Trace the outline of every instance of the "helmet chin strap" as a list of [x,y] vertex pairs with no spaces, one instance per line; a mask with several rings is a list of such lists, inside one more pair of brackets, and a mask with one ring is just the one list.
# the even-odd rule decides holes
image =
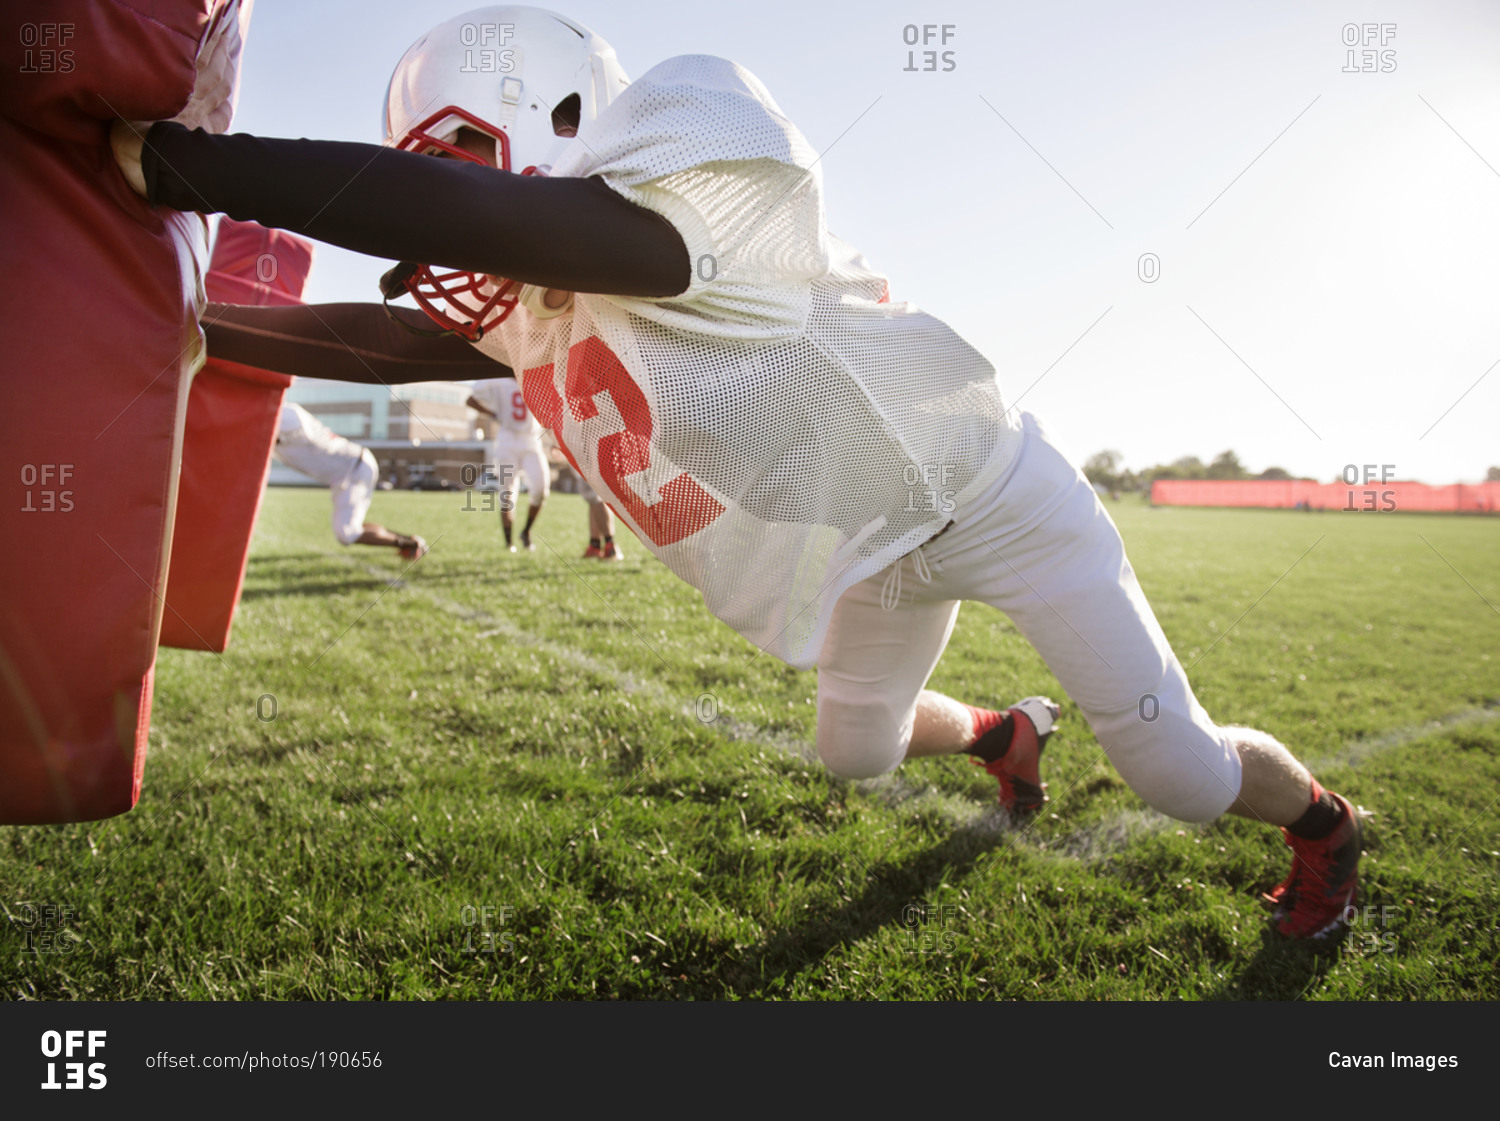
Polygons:
[[[414,335],[431,338],[454,336],[464,337],[457,329],[447,328],[435,330],[415,326],[397,314],[390,301],[409,292],[409,283],[415,280],[420,266],[403,261],[384,273],[379,282],[383,306],[388,317],[395,323]],[[484,333],[480,326],[473,341],[477,341]]]
[[[462,337],[461,333],[454,329],[427,329],[416,326],[396,314],[397,309],[389,303],[390,297],[383,297],[382,303],[388,317],[395,323],[407,331],[420,337],[437,338],[453,336]],[[484,333],[480,327],[473,341],[477,341]]]
[[378,284],[384,301],[398,297],[407,291],[407,284],[417,273],[419,266],[409,262],[400,262],[382,275]]

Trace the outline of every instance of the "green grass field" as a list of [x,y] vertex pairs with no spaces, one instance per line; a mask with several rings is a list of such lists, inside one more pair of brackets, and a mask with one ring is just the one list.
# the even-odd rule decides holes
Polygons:
[[[0,831],[0,992],[19,999],[950,998],[1115,999],[1497,999],[1500,931],[1500,520],[1436,516],[1112,507],[1140,577],[1204,704],[1221,722],[1257,725],[1285,740],[1328,784],[1370,810],[1362,880],[1370,914],[1320,951],[1274,938],[1257,895],[1283,878],[1289,858],[1277,832],[1239,820],[1183,826],[1148,811],[1115,774],[1071,704],[1043,762],[1053,801],[1030,828],[1012,827],[993,806],[994,782],[961,757],[921,762],[867,784],[833,780],[811,756],[815,679],[756,653],[627,535],[623,564],[581,563],[585,518],[580,499],[557,495],[542,517],[535,554],[504,554],[496,516],[464,511],[460,494],[379,494],[370,517],[434,542],[431,554],[408,572],[390,551],[339,547],[329,533],[327,492],[272,490],[264,506],[229,652],[161,652],[143,798],[132,814],[104,822]],[[932,687],[991,707],[1058,686],[1003,614],[969,604]],[[44,905],[66,915],[68,932],[43,954],[25,937]]]

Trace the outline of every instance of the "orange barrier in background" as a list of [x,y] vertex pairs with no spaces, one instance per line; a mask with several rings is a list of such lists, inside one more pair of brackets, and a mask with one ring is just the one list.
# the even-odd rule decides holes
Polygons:
[[1154,505],[1272,508],[1390,512],[1403,511],[1482,513],[1500,513],[1500,482],[1435,486],[1413,481],[1379,481],[1378,477],[1367,483],[1322,483],[1306,480],[1155,480],[1150,497]]

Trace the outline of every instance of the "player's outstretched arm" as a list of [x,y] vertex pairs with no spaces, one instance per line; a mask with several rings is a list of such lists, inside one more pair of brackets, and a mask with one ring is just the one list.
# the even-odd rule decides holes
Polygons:
[[[367,383],[394,384],[434,380],[466,380],[515,376],[510,368],[491,359],[460,338],[417,334],[393,322],[382,305],[357,303],[272,307],[208,304],[203,321],[210,356],[295,376]],[[429,323],[421,311],[393,307],[388,310],[415,327]]]
[[495,418],[497,414],[475,396],[470,395],[466,402],[466,406],[487,417]]
[[369,144],[217,135],[160,121],[149,129],[142,144],[129,123],[112,132],[112,148],[126,177],[154,205],[205,212],[221,212],[375,256],[494,275],[553,289],[627,296],[668,297],[686,291],[690,280],[688,253],[679,233],[660,216],[627,200],[598,179],[527,177],[466,162],[449,161]]

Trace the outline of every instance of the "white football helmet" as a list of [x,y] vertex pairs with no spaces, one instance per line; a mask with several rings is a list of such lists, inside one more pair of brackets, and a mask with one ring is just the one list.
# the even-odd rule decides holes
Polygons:
[[[385,144],[400,149],[480,161],[455,142],[461,128],[471,129],[495,140],[495,167],[522,174],[547,175],[583,124],[595,119],[629,82],[610,45],[587,28],[545,9],[495,5],[465,13],[436,26],[409,49],[394,70],[385,99]],[[386,297],[403,288],[443,327],[473,341],[512,312],[521,292],[514,281],[455,271],[435,272],[427,266],[402,265],[387,276]]]

